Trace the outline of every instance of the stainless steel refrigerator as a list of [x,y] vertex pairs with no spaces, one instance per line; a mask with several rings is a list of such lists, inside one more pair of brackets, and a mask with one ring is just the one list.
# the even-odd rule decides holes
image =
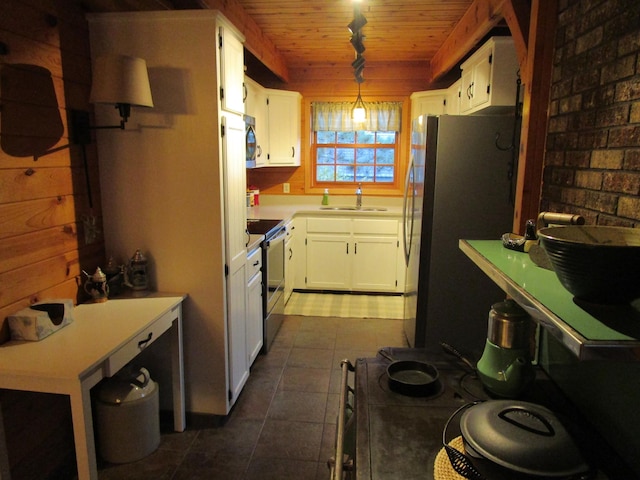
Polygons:
[[514,166],[513,153],[508,147],[513,140],[514,116],[421,116],[412,122],[411,161],[405,182],[403,223],[405,260],[407,265],[404,300],[404,330],[410,345],[416,347],[434,346],[443,341],[468,352],[481,352],[486,336],[488,313],[492,304],[505,298],[504,293],[459,250],[459,239],[498,239],[512,228],[513,207],[511,199]]

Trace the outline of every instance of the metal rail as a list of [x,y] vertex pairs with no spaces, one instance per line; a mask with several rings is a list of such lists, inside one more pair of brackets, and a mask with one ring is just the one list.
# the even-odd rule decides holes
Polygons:
[[330,471],[330,480],[342,480],[345,478],[351,478],[350,474],[353,469],[353,459],[349,455],[345,455],[344,449],[346,432],[350,427],[355,416],[353,415],[354,407],[349,401],[349,393],[352,393],[351,399],[355,400],[353,388],[349,387],[348,382],[349,371],[355,372],[355,368],[347,358],[340,362],[342,372],[341,377],[341,384],[335,446],[335,456],[329,459],[328,464]]

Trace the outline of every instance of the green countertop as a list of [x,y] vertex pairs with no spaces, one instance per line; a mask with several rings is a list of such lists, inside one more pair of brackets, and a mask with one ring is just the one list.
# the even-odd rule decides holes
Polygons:
[[554,272],[540,267],[533,262],[528,254],[504,248],[500,240],[460,240],[460,249],[503,290],[529,312],[532,317],[580,358],[585,359],[608,358],[613,359],[640,360],[640,302],[623,306],[609,306],[589,304],[576,299],[560,283]]

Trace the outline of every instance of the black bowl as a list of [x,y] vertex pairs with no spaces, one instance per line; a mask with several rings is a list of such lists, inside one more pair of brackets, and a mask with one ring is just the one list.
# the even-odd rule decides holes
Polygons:
[[640,297],[640,229],[602,226],[576,226],[545,227],[538,231],[538,236],[562,285],[577,298],[593,303],[614,304],[628,303]]

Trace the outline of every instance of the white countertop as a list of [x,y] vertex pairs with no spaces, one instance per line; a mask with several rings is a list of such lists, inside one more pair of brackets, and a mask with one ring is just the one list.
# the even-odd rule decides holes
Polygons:
[[383,202],[371,197],[363,199],[363,204],[362,209],[356,209],[340,210],[336,208],[343,207],[353,208],[355,206],[353,198],[331,198],[329,205],[322,205],[320,197],[318,197],[316,202],[311,203],[309,200],[299,203],[277,203],[266,200],[260,197],[261,205],[247,208],[247,219],[281,219],[286,221],[292,218],[296,215],[313,215],[350,216],[363,216],[398,217],[402,215],[402,199],[397,200],[391,204],[388,202]]

